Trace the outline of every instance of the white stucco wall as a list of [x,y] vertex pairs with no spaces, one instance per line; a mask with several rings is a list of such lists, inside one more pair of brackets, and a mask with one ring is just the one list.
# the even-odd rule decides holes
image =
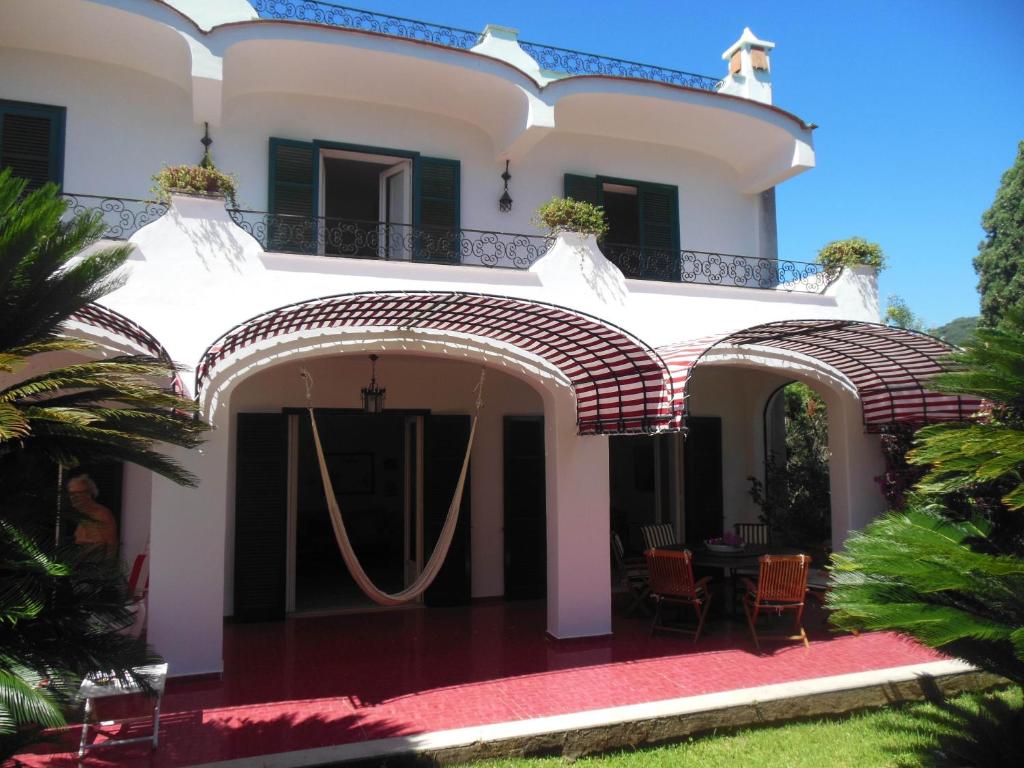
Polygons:
[[64,190],[73,193],[141,198],[151,197],[152,177],[164,164],[195,163],[202,157],[201,128],[191,122],[191,96],[172,82],[136,71],[98,62],[52,54],[0,47],[0,98],[67,107],[64,166]]

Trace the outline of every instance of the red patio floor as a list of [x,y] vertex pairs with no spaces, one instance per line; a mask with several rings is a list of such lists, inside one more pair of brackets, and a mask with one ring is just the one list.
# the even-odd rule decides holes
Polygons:
[[[225,626],[225,672],[220,680],[168,682],[157,751],[131,744],[89,753],[88,765],[179,766],[655,701],[791,681],[929,662],[941,658],[929,650],[888,633],[833,637],[824,627],[820,615],[808,617],[812,647],[782,641],[764,642],[757,654],[743,624],[715,622],[696,646],[689,637],[649,636],[647,619],[616,618],[612,637],[559,641],[545,637],[544,605],[540,603],[509,603],[450,609],[434,608],[291,620],[279,623]],[[77,764],[69,753],[22,755],[21,760],[31,766]],[[77,744],[78,728],[66,732],[63,749]],[[125,726],[142,731],[149,723]]]

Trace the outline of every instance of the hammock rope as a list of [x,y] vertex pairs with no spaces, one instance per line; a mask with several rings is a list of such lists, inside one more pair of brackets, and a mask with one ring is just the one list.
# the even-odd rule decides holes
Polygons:
[[388,593],[379,589],[366,574],[353,548],[344,523],[327,466],[318,430],[311,398],[313,383],[312,375],[304,367],[300,372],[306,391],[307,409],[309,413],[319,466],[330,518],[336,541],[343,559],[353,579],[366,596],[379,605],[392,606],[408,603],[418,598],[433,582],[444,563],[457,525],[479,413],[483,405],[483,394],[485,370],[481,369],[480,379],[474,390],[477,394],[474,413],[464,459],[444,524],[434,550],[420,575],[407,588],[395,593]]

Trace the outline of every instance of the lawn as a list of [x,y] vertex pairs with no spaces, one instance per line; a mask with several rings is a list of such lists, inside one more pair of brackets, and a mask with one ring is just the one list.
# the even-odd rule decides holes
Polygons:
[[[678,744],[656,748],[632,750],[599,757],[580,758],[573,763],[577,768],[697,768],[735,768],[742,766],[793,768],[865,768],[877,766],[909,767],[922,765],[925,752],[935,745],[938,734],[962,728],[937,725],[936,720],[948,722],[948,715],[931,704],[912,704],[906,706],[867,712],[840,719],[828,719],[770,727],[747,729],[724,735],[709,735]],[[976,712],[980,703],[1003,703],[1019,709],[1022,703],[1019,689],[984,695],[964,695],[951,700],[951,704]],[[471,768],[553,768],[567,765],[568,759],[552,758],[494,760],[471,764]]]

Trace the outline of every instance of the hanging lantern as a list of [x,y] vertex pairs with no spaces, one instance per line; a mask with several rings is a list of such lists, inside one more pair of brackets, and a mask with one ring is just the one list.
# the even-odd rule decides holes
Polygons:
[[378,386],[376,379],[376,364],[378,357],[375,353],[369,356],[371,363],[371,380],[368,386],[361,389],[362,405],[364,412],[368,414],[378,414],[383,412],[386,395],[386,389]]
[[501,174],[501,177],[504,181],[504,191],[499,200],[499,210],[502,212],[508,212],[511,210],[513,202],[508,190],[508,183],[511,178],[509,171],[509,160],[506,160],[506,165],[504,173]]

